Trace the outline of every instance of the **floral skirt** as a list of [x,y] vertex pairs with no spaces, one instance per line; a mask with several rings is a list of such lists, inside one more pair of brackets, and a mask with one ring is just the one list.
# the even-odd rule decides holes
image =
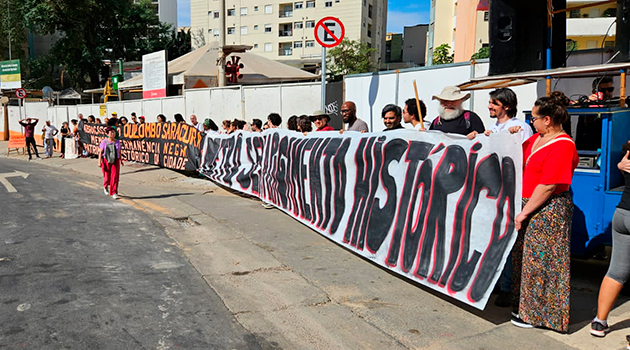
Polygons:
[[[570,239],[573,209],[572,197],[568,191],[551,197],[525,222],[518,234],[512,255],[513,261],[512,287],[513,297],[513,306],[518,308],[519,317],[525,321],[537,327],[543,327],[562,332],[568,332],[569,316],[570,284]],[[523,207],[529,199],[523,198]]]

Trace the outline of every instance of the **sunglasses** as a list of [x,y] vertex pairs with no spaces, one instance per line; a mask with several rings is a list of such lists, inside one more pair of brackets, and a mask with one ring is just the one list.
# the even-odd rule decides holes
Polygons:
[[314,117],[313,120],[316,121],[324,119],[323,117]]
[[598,89],[598,91],[603,92],[612,92],[614,91],[614,87],[610,87],[606,88],[602,88]]

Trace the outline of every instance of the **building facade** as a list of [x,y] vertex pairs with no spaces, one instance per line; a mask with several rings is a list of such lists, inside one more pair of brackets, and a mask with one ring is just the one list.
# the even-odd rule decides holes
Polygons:
[[[218,40],[224,33],[227,45],[251,45],[253,53],[272,59],[303,68],[316,67],[321,60],[321,47],[315,40],[314,31],[316,23],[324,17],[331,16],[339,18],[345,26],[345,38],[364,42],[376,50],[374,61],[377,65],[384,61],[385,51],[385,30],[387,23],[387,0],[302,0],[298,1],[276,0],[225,0],[225,14],[219,13],[219,0],[191,0],[191,28],[193,36],[193,49]],[[219,21],[221,15],[225,16],[225,32],[220,28]]]
[[[478,0],[432,0],[431,7],[431,16],[427,41],[427,65],[432,61],[432,53],[434,49],[442,44],[448,44],[454,54],[454,62],[468,61],[473,54],[483,47],[489,46],[489,11],[477,11]],[[607,48],[615,46],[615,33],[617,27],[613,24],[616,18],[616,2],[572,10],[566,12],[567,21],[566,25],[567,47],[567,53],[578,50]],[[596,3],[601,1],[567,0],[567,9],[574,7]]]
[[[151,2],[155,8],[155,12],[158,16],[160,21],[164,23],[170,24],[175,32],[178,27],[177,0],[151,0]],[[135,4],[139,2],[139,0],[134,0]]]

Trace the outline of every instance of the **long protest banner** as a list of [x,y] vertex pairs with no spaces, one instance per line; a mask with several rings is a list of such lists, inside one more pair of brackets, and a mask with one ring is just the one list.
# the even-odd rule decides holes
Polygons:
[[[195,127],[184,123],[153,123],[133,124],[129,123],[118,130],[121,143],[121,158],[125,161],[133,161],[155,165],[176,170],[195,170],[199,169],[200,152],[202,144],[203,136]],[[108,125],[100,124],[86,124],[79,126],[79,134],[85,150],[91,154],[98,154],[100,142],[107,137],[105,130]]]
[[485,307],[494,285],[499,277],[516,238],[514,219],[521,207],[522,154],[519,136],[505,133],[479,137],[473,141],[437,132],[421,132],[405,130],[369,134],[328,132],[315,132],[304,136],[299,133],[274,129],[261,134],[251,133],[208,136],[204,144],[200,172],[212,180],[236,190],[261,198],[333,241],[405,277],[480,309]]

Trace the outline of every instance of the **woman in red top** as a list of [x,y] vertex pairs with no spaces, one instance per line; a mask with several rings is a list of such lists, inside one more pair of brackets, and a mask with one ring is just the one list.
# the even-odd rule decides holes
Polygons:
[[569,100],[562,92],[553,92],[551,96],[539,98],[532,109],[532,123],[537,133],[523,143],[524,166],[523,183],[523,209],[515,220],[518,236],[513,252],[513,283],[514,305],[518,312],[513,312],[512,324],[524,328],[543,327],[567,333],[569,320],[570,264],[570,233],[572,221],[573,207],[572,197],[569,191],[574,171],[578,163],[578,157],[574,141],[565,132],[561,125],[570,119],[566,110]]

